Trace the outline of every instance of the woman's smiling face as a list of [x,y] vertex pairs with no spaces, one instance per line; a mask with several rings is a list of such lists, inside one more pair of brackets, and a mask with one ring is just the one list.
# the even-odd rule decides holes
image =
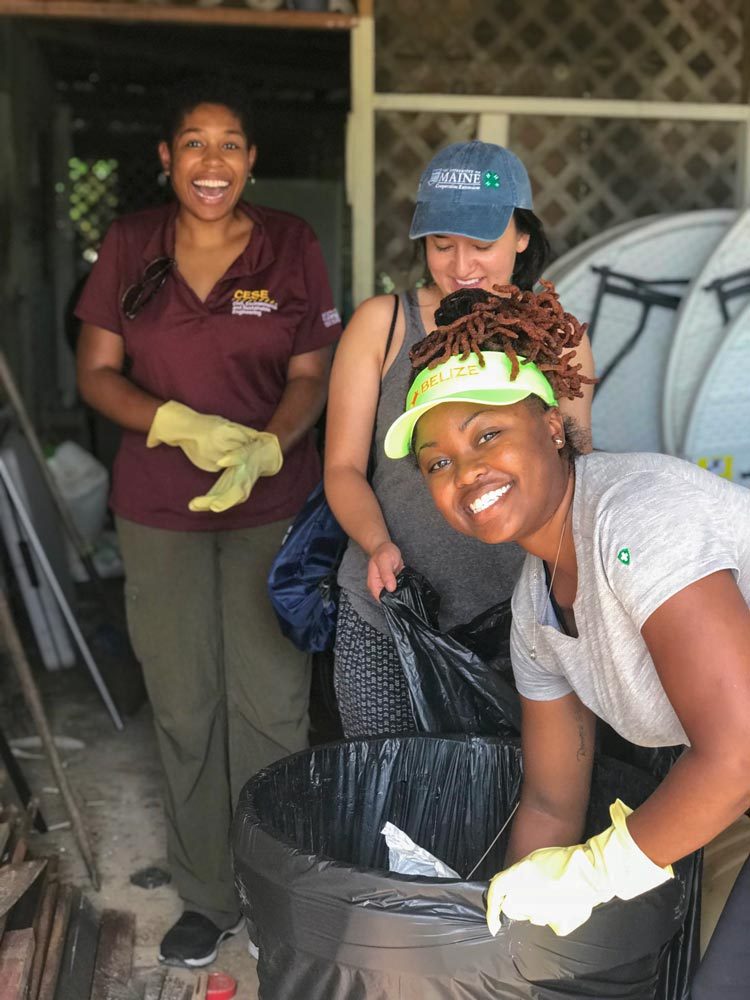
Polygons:
[[488,543],[522,541],[543,527],[554,513],[564,492],[568,474],[554,439],[564,439],[562,419],[557,408],[544,410],[534,396],[513,405],[491,406],[468,402],[445,402],[426,412],[417,423],[413,440],[416,457],[437,509],[454,529]]
[[494,242],[485,242],[464,236],[433,234],[425,238],[426,262],[431,275],[443,296],[465,288],[481,288],[490,292],[494,285],[509,284],[515,267],[516,255],[526,250],[529,242],[529,235],[518,230],[512,217],[505,232]]
[[243,192],[249,172],[255,163],[256,146],[249,146],[241,121],[234,112],[222,105],[205,103],[198,105],[185,115],[171,143],[162,142],[158,148],[164,170],[171,172],[172,187],[183,208],[203,220],[212,221],[223,218],[232,213]]

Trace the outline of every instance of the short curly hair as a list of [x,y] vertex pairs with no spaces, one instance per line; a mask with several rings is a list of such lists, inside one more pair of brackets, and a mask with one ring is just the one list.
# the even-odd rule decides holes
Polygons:
[[225,106],[238,118],[249,147],[254,144],[254,126],[249,95],[243,84],[236,79],[220,75],[214,76],[186,77],[173,85],[167,92],[166,104],[162,130],[163,137],[171,145],[185,117],[200,104],[211,104]]

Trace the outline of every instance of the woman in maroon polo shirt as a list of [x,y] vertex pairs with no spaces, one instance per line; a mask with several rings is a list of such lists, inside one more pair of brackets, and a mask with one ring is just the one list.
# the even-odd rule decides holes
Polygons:
[[167,784],[168,858],[186,912],[162,940],[160,960],[197,967],[211,962],[223,937],[241,928],[227,843],[232,807],[244,782],[259,768],[307,745],[309,660],[281,636],[266,593],[267,574],[288,525],[321,475],[312,429],[324,405],[332,344],[341,333],[319,245],[311,229],[300,218],[246,204],[241,197],[256,158],[244,94],[221,80],[185,84],[176,93],[159,154],[177,200],[114,222],[76,310],[83,326],[78,352],[78,382],[83,399],[124,428],[115,464],[111,499],[126,567],[126,594],[131,638],[146,677]]

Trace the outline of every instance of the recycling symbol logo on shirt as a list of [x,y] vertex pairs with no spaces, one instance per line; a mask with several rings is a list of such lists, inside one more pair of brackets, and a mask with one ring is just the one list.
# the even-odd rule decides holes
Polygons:
[[617,554],[617,558],[622,564],[626,566],[630,564],[631,560],[631,556],[630,551],[627,547],[624,547],[619,550]]
[[483,183],[486,188],[494,188],[496,189],[500,187],[500,181],[499,176],[496,172],[486,171],[483,178]]

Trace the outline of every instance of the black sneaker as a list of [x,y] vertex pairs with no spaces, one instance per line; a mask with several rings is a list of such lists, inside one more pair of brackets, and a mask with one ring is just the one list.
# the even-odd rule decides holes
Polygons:
[[222,931],[207,917],[195,911],[185,911],[164,937],[160,945],[159,962],[176,966],[200,967],[210,964],[216,959],[219,946],[224,939],[241,931],[244,926],[244,918],[240,918],[236,925]]

